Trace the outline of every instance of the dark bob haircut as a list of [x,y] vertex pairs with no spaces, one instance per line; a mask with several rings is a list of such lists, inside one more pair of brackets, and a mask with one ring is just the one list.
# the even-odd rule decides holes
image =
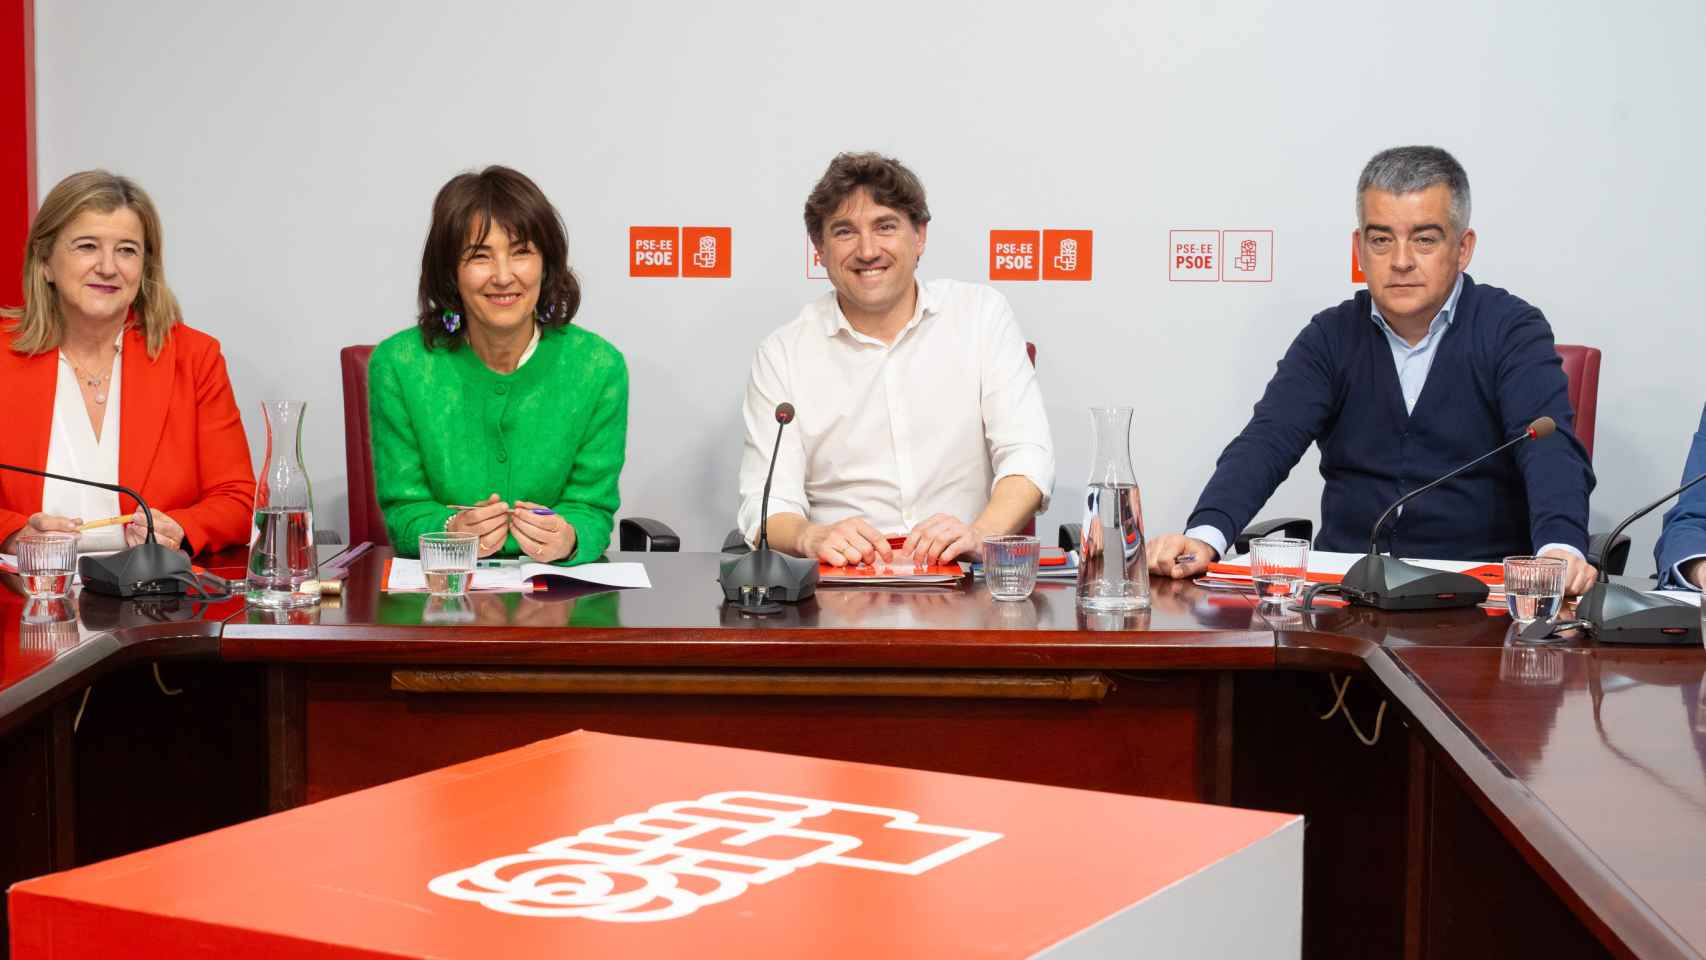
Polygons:
[[443,346],[456,350],[467,338],[466,322],[453,333],[445,329],[443,313],[466,314],[457,285],[458,269],[473,247],[482,243],[494,225],[509,232],[512,243],[529,243],[540,254],[543,266],[536,317],[546,327],[568,325],[577,312],[581,299],[580,284],[568,265],[568,238],[562,218],[532,180],[511,168],[494,165],[477,172],[459,174],[444,185],[434,201],[431,225],[424,247],[418,293],[418,326],[428,347]]
[[867,189],[875,203],[905,213],[915,229],[930,222],[924,187],[918,177],[898,160],[874,152],[838,153],[812,190],[805,204],[804,219],[812,242],[821,246],[825,223],[846,200],[861,188]]

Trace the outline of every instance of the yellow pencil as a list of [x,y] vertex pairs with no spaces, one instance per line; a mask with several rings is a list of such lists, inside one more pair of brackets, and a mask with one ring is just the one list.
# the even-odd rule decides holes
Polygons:
[[85,523],[76,528],[78,533],[114,525],[126,523],[132,520],[133,515],[128,514],[110,517]]

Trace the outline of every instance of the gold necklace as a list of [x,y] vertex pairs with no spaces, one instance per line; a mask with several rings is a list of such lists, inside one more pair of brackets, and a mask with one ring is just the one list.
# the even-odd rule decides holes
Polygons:
[[[111,376],[111,360],[107,372],[97,377],[88,373],[67,353],[62,348],[61,353],[72,367],[75,374],[82,384],[97,391],[94,400],[98,405],[104,405],[107,400],[107,391],[105,387]],[[114,357],[116,361],[116,352]]]

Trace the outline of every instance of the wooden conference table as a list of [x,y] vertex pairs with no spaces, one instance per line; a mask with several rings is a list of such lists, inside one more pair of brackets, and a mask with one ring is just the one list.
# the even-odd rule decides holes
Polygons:
[[1511,643],[1508,619],[1476,609],[1399,615],[1354,608],[1268,618],[1243,594],[1158,582],[1152,611],[1132,617],[1083,617],[1068,584],[1042,583],[1028,603],[995,603],[982,587],[829,590],[773,619],[747,619],[720,603],[714,554],[644,554],[652,590],[479,596],[448,602],[379,590],[383,553],[357,560],[341,600],[285,614],[171,600],[128,604],[83,596],[71,621],[25,624],[21,597],[0,596],[0,811],[17,840],[0,854],[0,883],[94,860],[582,728],[1306,814],[1305,938],[1306,956],[1706,956],[1706,705],[1701,702],[1706,649],[1602,649],[1582,640],[1543,648]]

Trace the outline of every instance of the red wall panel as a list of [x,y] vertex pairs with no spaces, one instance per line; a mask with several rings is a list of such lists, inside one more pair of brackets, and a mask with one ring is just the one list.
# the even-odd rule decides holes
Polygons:
[[23,245],[35,204],[34,80],[33,73],[33,0],[0,0],[0,305],[18,305],[21,301],[21,269]]

